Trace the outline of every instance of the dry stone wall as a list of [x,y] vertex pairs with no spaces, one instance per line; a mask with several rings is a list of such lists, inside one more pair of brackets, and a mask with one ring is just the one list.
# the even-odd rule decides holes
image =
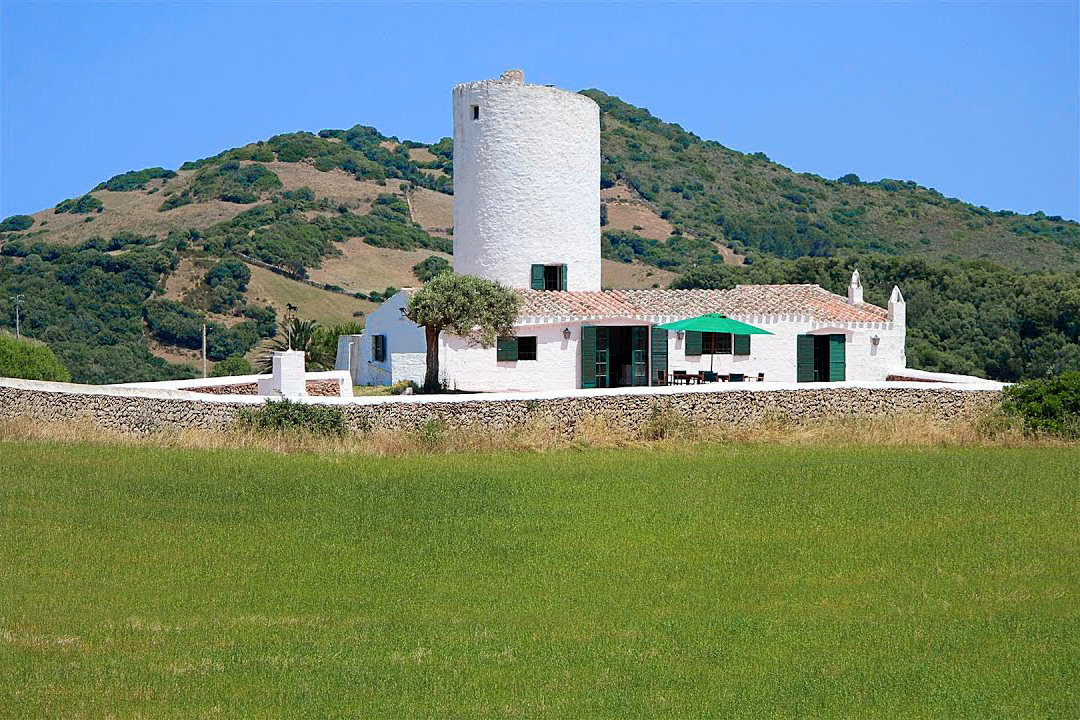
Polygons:
[[[696,426],[719,427],[728,425],[751,426],[772,419],[803,423],[831,418],[864,418],[916,414],[944,420],[975,416],[999,402],[1000,392],[915,383],[911,386],[733,390],[707,392],[666,389],[652,393],[581,393],[562,397],[477,399],[411,397],[327,401],[342,410],[352,431],[359,433],[374,429],[411,430],[435,421],[450,429],[462,427],[502,430],[537,423],[558,428],[569,435],[584,420],[601,420],[614,428],[632,431],[653,420],[658,414],[675,416]],[[106,430],[135,434],[191,428],[220,431],[234,424],[241,409],[254,406],[252,401],[201,398],[177,391],[158,391],[154,396],[86,391],[84,386],[18,381],[0,382],[0,419],[51,421],[84,420]]]

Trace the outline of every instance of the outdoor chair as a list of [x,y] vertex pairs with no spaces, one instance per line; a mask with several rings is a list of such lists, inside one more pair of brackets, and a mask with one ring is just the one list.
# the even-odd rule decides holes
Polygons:
[[685,370],[675,370],[672,375],[672,380],[673,384],[681,384],[679,383],[688,384],[689,382],[689,376]]
[[710,371],[703,371],[703,376],[704,382],[712,383],[718,381],[718,373]]
[[730,382],[744,382],[744,375],[740,373],[731,373],[729,379]]
[[663,370],[656,370],[656,386],[664,386],[668,385],[667,373]]
[[760,382],[764,382],[765,374],[764,372],[759,372],[757,376],[757,377],[756,381],[760,383]]

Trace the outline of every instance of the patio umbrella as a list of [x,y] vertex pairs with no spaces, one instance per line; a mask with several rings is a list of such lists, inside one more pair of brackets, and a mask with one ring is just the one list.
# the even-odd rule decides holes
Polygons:
[[[703,315],[669,323],[658,325],[656,327],[667,330],[705,332],[728,333],[736,335],[773,334],[769,331],[731,319],[721,314],[715,313],[709,313]],[[713,369],[713,354],[710,354],[710,373]]]

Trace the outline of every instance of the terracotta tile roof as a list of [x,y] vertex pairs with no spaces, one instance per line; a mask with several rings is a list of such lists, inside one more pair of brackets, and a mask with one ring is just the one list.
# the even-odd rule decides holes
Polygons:
[[[810,315],[818,322],[887,322],[887,309],[865,303],[850,305],[845,297],[830,292],[815,284],[779,284],[775,285],[739,285],[729,290],[708,290],[632,289],[597,291],[551,291],[517,290],[522,297],[521,318],[575,317],[590,318],[613,317],[661,317],[675,319],[716,312],[733,317],[763,315]],[[415,292],[416,288],[405,288],[406,293]]]
[[817,285],[740,285],[728,290],[677,290],[659,289],[613,290],[598,292],[553,292],[529,290],[518,290],[523,299],[521,317],[546,317],[559,316],[606,317],[615,316],[638,317],[652,316],[675,317],[691,317],[709,312],[717,312],[732,316],[769,315],[787,314],[812,316],[816,321],[833,322],[884,322],[887,318],[886,309],[865,303],[850,305],[846,298],[827,291]]

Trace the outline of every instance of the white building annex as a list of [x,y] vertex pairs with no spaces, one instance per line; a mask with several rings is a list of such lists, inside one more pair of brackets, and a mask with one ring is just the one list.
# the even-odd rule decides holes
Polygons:
[[[673,372],[712,371],[740,381],[819,382],[884,380],[905,367],[906,306],[899,289],[894,287],[887,309],[866,304],[857,271],[844,298],[815,285],[744,285],[728,290],[601,290],[600,233],[600,108],[589,97],[547,86],[525,84],[521,71],[511,70],[498,79],[463,84],[454,88],[454,271],[500,282],[522,294],[522,306],[514,337],[500,338],[497,347],[483,349],[444,333],[440,340],[440,371],[446,387],[466,391],[528,391],[666,384]],[[408,379],[422,385],[425,369],[424,331],[401,315],[412,291],[406,288],[369,315],[363,335],[340,337],[337,368],[351,371],[357,385],[389,384]],[[773,333],[753,336],[666,331],[656,325],[715,312]]]

